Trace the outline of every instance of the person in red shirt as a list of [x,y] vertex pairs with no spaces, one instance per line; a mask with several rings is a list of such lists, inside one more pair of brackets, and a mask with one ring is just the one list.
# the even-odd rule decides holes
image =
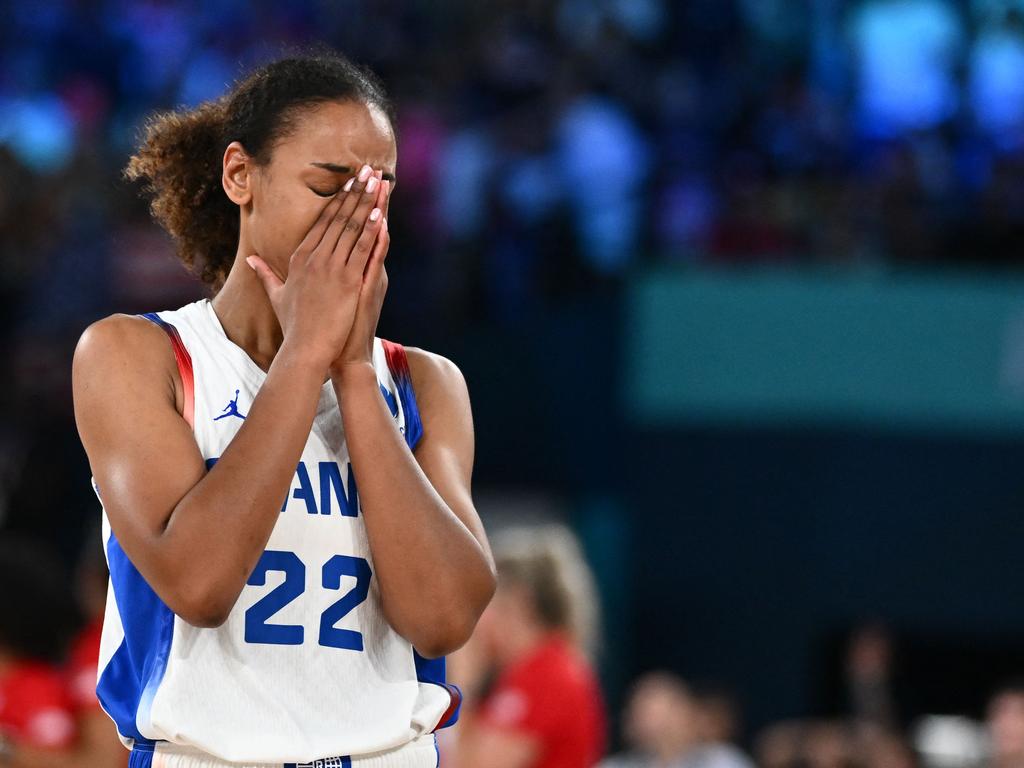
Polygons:
[[442,765],[447,768],[590,768],[600,761],[606,747],[606,721],[602,695],[589,657],[592,650],[597,611],[592,578],[573,535],[563,526],[547,525],[509,530],[496,537],[494,546],[499,586],[470,643],[451,657],[451,679],[464,688],[463,712],[451,738],[441,745]]
[[[74,638],[66,663],[66,680],[69,697],[75,709],[80,712],[89,711],[100,707],[96,691],[101,638],[103,622],[103,614],[92,619]],[[111,720],[107,717],[107,723],[116,730]]]
[[75,714],[78,736],[74,751],[73,765],[77,768],[128,768],[130,752],[119,740],[114,722],[102,709],[96,693],[101,638],[105,609],[109,574],[103,552],[100,525],[91,528],[84,541],[75,578],[78,602],[88,621],[73,639],[65,665],[66,683],[70,701]]
[[76,618],[73,602],[68,594],[57,563],[46,548],[30,540],[22,540],[9,534],[0,539],[0,765],[16,768],[32,768],[57,765],[76,740],[76,728],[72,707],[59,665]]
[[[0,542],[0,768],[53,768],[58,765],[79,768],[126,768],[130,752],[120,743],[113,720],[101,709],[95,690],[107,586],[106,566],[98,526],[87,536],[74,580],[79,606],[87,622],[72,638],[71,627],[80,620],[78,610],[56,563],[42,546],[5,536]],[[70,651],[65,653],[71,636]]]
[[6,740],[17,743],[24,749],[47,750],[63,750],[73,743],[75,732],[74,719],[59,670],[50,664],[29,659],[16,659],[7,654],[0,654],[3,658],[0,662],[0,727]]

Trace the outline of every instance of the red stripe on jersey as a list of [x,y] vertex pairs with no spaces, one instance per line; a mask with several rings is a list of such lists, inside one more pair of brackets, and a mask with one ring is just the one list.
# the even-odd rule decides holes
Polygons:
[[190,427],[194,427],[194,383],[193,366],[191,357],[180,336],[177,329],[171,324],[166,322],[155,313],[146,313],[142,315],[164,329],[170,339],[183,387],[183,416]]
[[441,683],[447,689],[450,695],[451,699],[449,706],[439,720],[433,731],[436,731],[447,726],[459,708],[462,700],[462,695],[460,690],[454,684]]

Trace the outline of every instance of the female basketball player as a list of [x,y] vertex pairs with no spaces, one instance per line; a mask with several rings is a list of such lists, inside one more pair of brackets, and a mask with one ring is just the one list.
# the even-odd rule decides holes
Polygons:
[[147,180],[155,217],[177,240],[180,257],[214,288],[213,298],[142,316],[112,315],[89,326],[78,343],[73,362],[75,416],[103,508],[104,542],[111,573],[96,694],[131,752],[131,767],[212,768],[219,766],[436,766],[435,730],[455,721],[460,694],[444,680],[444,655],[466,642],[495,589],[494,562],[470,494],[473,436],[467,388],[457,366],[437,355],[377,338],[374,333],[386,288],[387,212],[397,161],[392,108],[375,76],[338,55],[281,60],[255,72],[219,101],[152,119],[143,145],[128,165],[128,177]]

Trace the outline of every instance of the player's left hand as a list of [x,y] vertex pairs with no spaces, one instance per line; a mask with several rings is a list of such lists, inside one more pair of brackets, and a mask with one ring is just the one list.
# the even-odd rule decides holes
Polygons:
[[[342,375],[347,368],[361,364],[372,363],[373,343],[382,305],[387,288],[388,280],[384,262],[388,252],[390,241],[388,226],[388,209],[391,187],[391,181],[381,180],[375,206],[382,210],[382,225],[365,268],[354,322],[343,350],[330,366],[330,373],[333,378]],[[382,172],[374,171],[380,180]]]

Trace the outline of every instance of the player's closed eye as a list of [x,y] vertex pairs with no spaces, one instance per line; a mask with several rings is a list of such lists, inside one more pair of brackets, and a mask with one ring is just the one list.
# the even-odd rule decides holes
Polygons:
[[334,195],[338,192],[340,188],[332,190],[326,191],[322,191],[310,188],[316,195],[326,198]]

